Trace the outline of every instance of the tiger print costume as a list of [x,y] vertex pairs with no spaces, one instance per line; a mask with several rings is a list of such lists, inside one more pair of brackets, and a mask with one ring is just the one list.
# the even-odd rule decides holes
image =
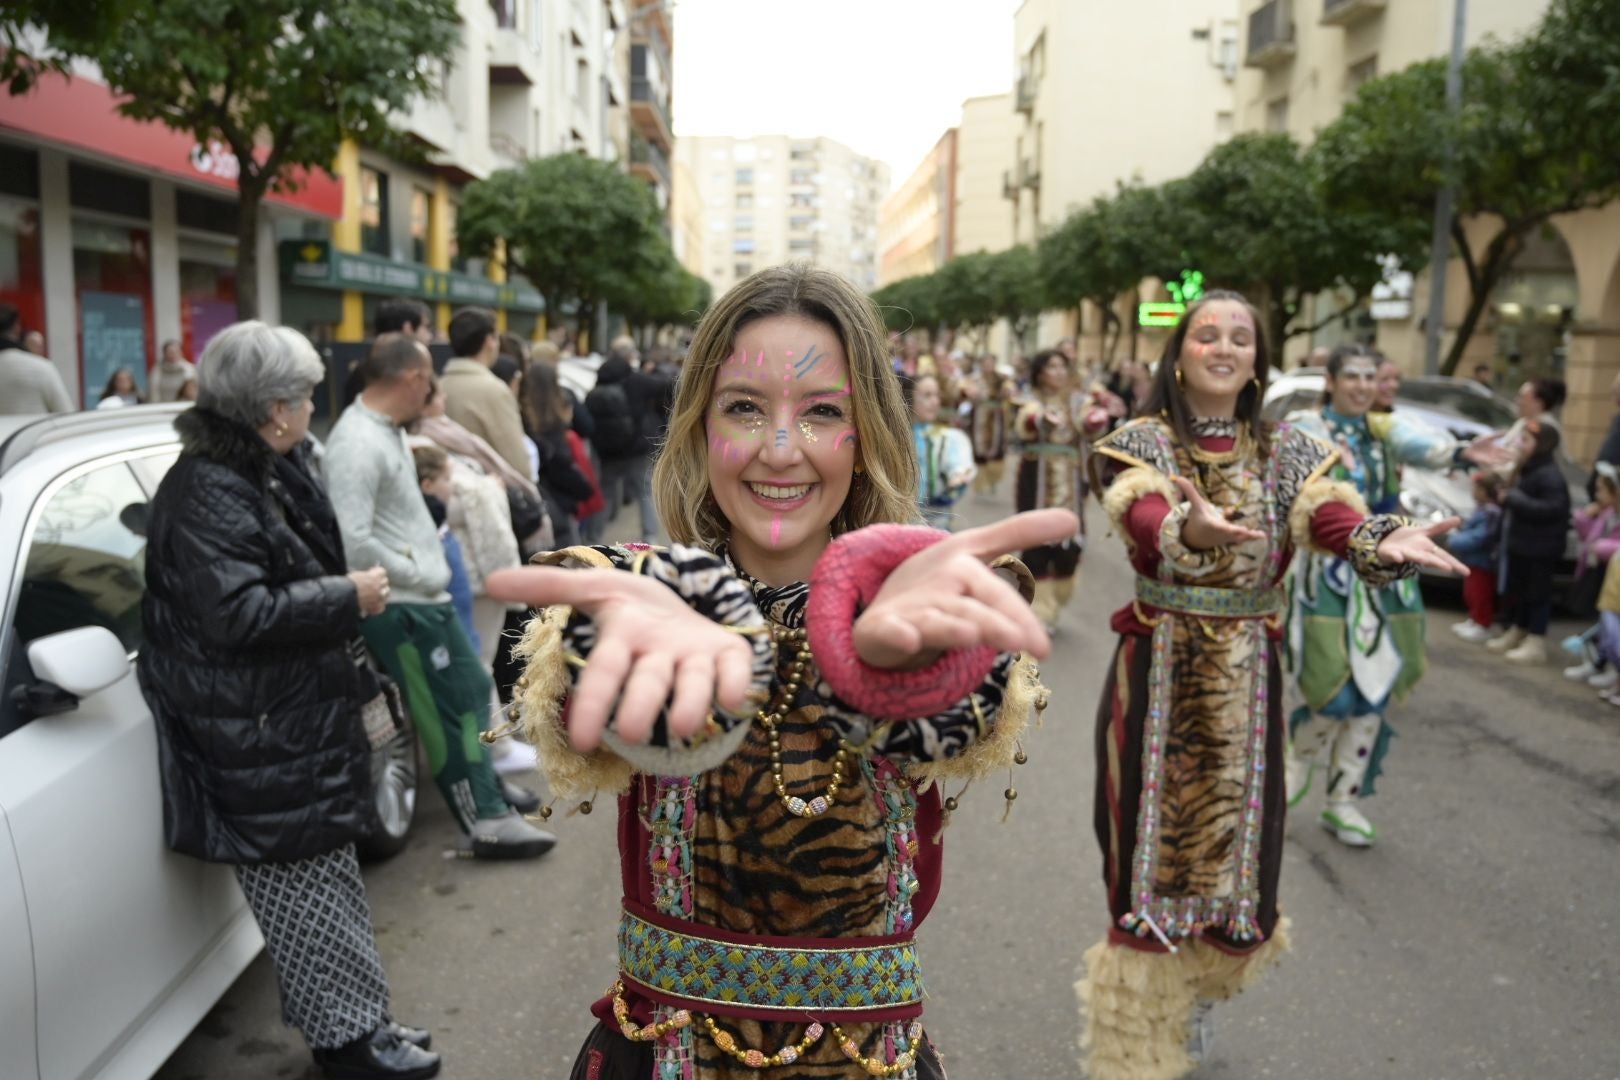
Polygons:
[[[1125,538],[1138,576],[1137,601],[1113,617],[1120,640],[1097,714],[1095,828],[1103,853],[1112,929],[1086,956],[1087,976],[1076,986],[1086,1013],[1082,1043],[1093,1080],[1173,1080],[1193,1067],[1184,1045],[1194,1002],[1227,999],[1255,978],[1286,949],[1286,924],[1276,908],[1285,808],[1279,645],[1284,604],[1279,585],[1297,547],[1339,553],[1367,577],[1384,581],[1396,571],[1376,563],[1376,544],[1398,521],[1369,517],[1355,489],[1327,477],[1338,452],[1295,428],[1280,427],[1260,446],[1232,420],[1202,420],[1195,425],[1196,446],[1181,445],[1167,420],[1143,417],[1096,442],[1092,478],[1116,530]],[[1266,539],[1207,551],[1192,551],[1179,542],[1186,509],[1170,480],[1190,478],[1210,502]]]
[[[562,656],[588,657],[596,639],[588,617],[555,607],[532,622],[518,651],[530,659],[521,695],[525,723],[554,795],[586,799],[596,791],[618,791],[625,909],[654,923],[662,916],[732,935],[823,941],[842,938],[907,939],[931,908],[939,887],[942,811],[937,779],[986,774],[1007,764],[1039,687],[1030,661],[1003,654],[978,689],[941,716],[880,726],[848,709],[820,676],[806,679],[778,728],[783,776],[789,793],[809,800],[827,790],[839,740],[861,747],[829,812],[808,819],[791,813],[775,789],[769,738],[759,722],[716,714],[723,733],[693,748],[667,747],[661,720],[651,747],[631,747],[610,738],[604,749],[583,757],[568,748],[558,713],[570,679]],[[717,1007],[704,1009],[723,1036],[714,1035],[701,1020],[653,1039],[633,1041],[622,1035],[611,994],[592,1007],[599,1020],[574,1065],[575,1080],[740,1080],[762,1074],[719,1046],[720,1037],[768,1056],[785,1047],[803,1047],[794,1060],[766,1070],[771,1080],[833,1080],[867,1075],[841,1049],[830,1028],[807,1044],[809,1018],[784,1008],[780,1022]],[[749,579],[724,556],[678,546],[665,552],[608,547],[566,549],[542,560],[557,565],[633,568],[663,580],[706,616],[735,626],[765,619],[775,627],[802,628],[810,589],[804,583],[778,588]],[[672,1019],[679,1009],[648,997],[651,982],[687,998],[713,994],[727,976],[710,969],[694,980],[692,955],[664,959],[651,975],[630,971],[645,958],[646,940],[621,925],[622,1002],[636,1027]],[[839,1024],[863,1056],[891,1063],[912,1049],[916,1060],[896,1075],[909,1080],[943,1080],[943,1066],[917,1022],[903,1018]],[[776,689],[788,676],[796,650],[774,650],[767,640],[755,682]],[[1014,560],[1003,565],[1029,596],[1029,574]]]

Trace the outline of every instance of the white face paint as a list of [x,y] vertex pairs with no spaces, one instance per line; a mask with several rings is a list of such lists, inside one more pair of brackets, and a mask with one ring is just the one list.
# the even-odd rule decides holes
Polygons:
[[1334,411],[1347,416],[1359,416],[1365,414],[1374,402],[1377,385],[1377,362],[1371,358],[1358,356],[1346,359],[1337,376],[1330,377],[1328,384]]

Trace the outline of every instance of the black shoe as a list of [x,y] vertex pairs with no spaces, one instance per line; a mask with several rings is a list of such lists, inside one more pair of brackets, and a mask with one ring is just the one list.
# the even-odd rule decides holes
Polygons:
[[523,814],[529,814],[538,810],[541,804],[540,797],[534,792],[502,778],[500,784],[504,800],[513,809]]
[[441,1067],[440,1057],[399,1037],[385,1023],[370,1034],[337,1049],[313,1049],[313,1058],[329,1080],[427,1080],[438,1075]]
[[432,1038],[429,1031],[401,1024],[396,1021],[390,1020],[385,1023],[385,1027],[395,1036],[424,1050],[431,1049]]

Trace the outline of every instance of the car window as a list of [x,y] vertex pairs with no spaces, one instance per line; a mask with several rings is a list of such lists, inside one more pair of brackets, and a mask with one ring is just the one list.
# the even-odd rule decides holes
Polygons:
[[177,448],[130,460],[130,465],[147,492],[154,496],[163,477],[169,469],[178,459],[180,452]]
[[105,626],[133,653],[141,643],[140,609],[145,587],[145,536],[149,497],[127,464],[119,463],[92,469],[54,490],[35,520],[25,548],[23,577],[18,591],[7,648],[4,701],[0,703],[0,736],[19,725],[23,718],[15,714],[13,691],[33,681],[26,657],[26,645],[40,637],[85,626]]
[[1513,408],[1490,394],[1477,392],[1465,384],[1409,380],[1403,383],[1398,393],[1398,399],[1451,411],[1467,419],[1497,430],[1510,426],[1516,418]]

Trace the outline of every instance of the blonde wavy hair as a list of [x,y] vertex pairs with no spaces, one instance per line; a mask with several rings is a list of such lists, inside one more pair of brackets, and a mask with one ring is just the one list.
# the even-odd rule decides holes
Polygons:
[[736,337],[747,325],[770,316],[798,317],[823,324],[838,336],[848,361],[858,472],[846,500],[831,524],[834,536],[876,523],[914,523],[916,519],[917,470],[909,416],[889,361],[884,325],[874,304],[840,275],[806,264],[787,264],[756,272],[716,300],[699,323],[680,375],[665,442],[658,453],[651,482],[658,515],[673,542],[715,549],[727,540],[731,526],[710,494],[706,423],[717,373],[734,351]]

